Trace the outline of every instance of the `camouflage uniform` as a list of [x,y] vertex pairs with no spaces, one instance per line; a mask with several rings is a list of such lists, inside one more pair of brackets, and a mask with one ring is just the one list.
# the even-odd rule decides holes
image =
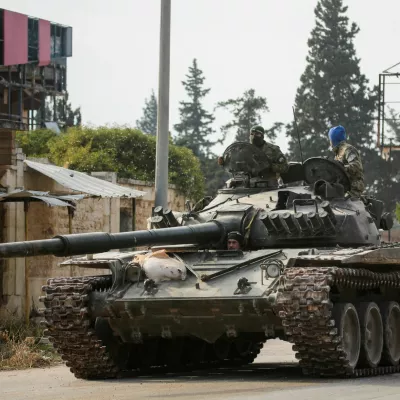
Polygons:
[[[250,143],[256,147],[263,152],[266,156],[270,165],[262,171],[262,172],[258,174],[258,177],[268,180],[274,186],[278,185],[278,182],[280,178],[280,174],[288,171],[289,165],[285,157],[278,146],[275,145],[264,140],[265,131],[263,127],[259,125],[251,127],[250,134]],[[218,165],[224,165],[224,161],[222,157],[218,157]]]
[[351,190],[349,192],[350,195],[356,197],[361,197],[361,196],[365,189],[363,167],[360,155],[358,151],[352,146],[344,141],[343,140],[340,144],[333,149],[335,153],[335,159],[343,164],[348,175],[350,179],[351,186]]
[[278,146],[272,144],[264,141],[263,147],[259,147],[266,155],[270,161],[271,166],[271,170],[276,173],[283,173],[288,171],[289,166],[287,161],[285,157]]
[[279,178],[279,174],[288,171],[289,167],[288,163],[285,157],[278,146],[272,144],[264,140],[265,131],[263,127],[259,125],[254,125],[250,130],[250,142],[263,152],[267,157],[270,165],[268,173],[263,175],[264,178]]

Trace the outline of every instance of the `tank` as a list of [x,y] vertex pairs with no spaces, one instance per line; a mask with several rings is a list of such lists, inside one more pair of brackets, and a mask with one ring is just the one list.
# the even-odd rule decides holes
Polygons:
[[[60,264],[60,268],[73,265],[104,270],[104,275],[66,278],[51,278],[43,288],[44,318],[49,338],[77,378],[90,379],[114,378],[135,372],[174,371],[224,366],[236,367],[253,362],[267,339],[278,338],[291,342],[305,374],[316,376],[357,377],[399,372],[400,354],[400,245],[382,243],[380,231],[390,229],[393,223],[390,214],[383,212],[383,202],[372,198],[352,198],[346,195],[351,185],[342,164],[323,158],[311,158],[302,163],[290,162],[289,171],[278,178],[269,170],[269,161],[261,151],[249,143],[235,142],[223,153],[224,167],[232,176],[213,198],[204,199],[184,212],[175,212],[156,207],[150,221],[153,229],[113,234],[100,232],[57,236],[52,239],[0,244],[0,257],[25,257],[41,255],[72,256]],[[244,237],[243,247],[235,250],[227,250],[227,233],[239,231]]]

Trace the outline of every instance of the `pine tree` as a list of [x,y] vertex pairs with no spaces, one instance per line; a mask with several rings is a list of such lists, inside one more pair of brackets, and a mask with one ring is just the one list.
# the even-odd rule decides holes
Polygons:
[[136,121],[137,128],[144,133],[156,136],[157,132],[157,120],[158,110],[157,99],[153,89],[149,99],[145,99],[145,105],[143,109],[143,115],[141,119]]
[[211,136],[214,132],[212,125],[215,119],[213,115],[204,109],[202,102],[206,95],[210,92],[210,88],[204,88],[205,77],[199,68],[196,59],[194,59],[185,80],[182,83],[186,91],[188,97],[188,101],[181,101],[179,110],[180,114],[180,122],[174,125],[174,128],[178,134],[174,139],[175,145],[187,147],[192,150],[195,155],[200,159],[202,172],[205,180],[206,191],[205,194],[213,196],[218,188],[220,188],[229,176],[226,172],[219,167],[216,161],[216,156],[212,153],[211,148],[217,143],[222,143],[225,138],[224,134],[219,140],[212,141]]
[[389,153],[385,161],[381,161],[381,164],[379,168],[379,173],[381,177],[377,184],[378,197],[385,202],[387,209],[390,211],[396,208],[396,215],[399,215],[400,205],[395,203],[400,201],[400,155],[396,148],[400,142],[400,115],[392,108],[388,107],[387,117],[385,117],[385,136],[384,145],[389,147]]
[[[377,190],[373,186],[377,178],[377,166],[380,162],[372,135],[373,127],[373,114],[377,98],[374,91],[369,89],[367,78],[360,71],[360,60],[356,55],[354,40],[360,28],[354,23],[350,23],[346,14],[348,7],[343,6],[342,0],[320,0],[315,9],[316,24],[308,41],[309,51],[306,59],[307,63],[305,70],[301,77],[301,84],[297,91],[295,102],[295,106],[304,159],[313,156],[332,156],[333,154],[329,149],[328,131],[331,127],[339,124],[345,126],[348,136],[348,141],[360,151],[363,161],[367,186],[370,191]],[[292,160],[300,160],[300,155],[296,130],[293,123],[287,127],[289,139],[289,152]]]
[[[388,106],[388,110],[389,118],[385,118],[385,124],[388,126],[389,140],[392,139],[393,142],[397,144],[400,143],[400,113],[396,112],[393,108],[389,107]],[[386,142],[388,142],[386,139],[384,144],[388,144]]]
[[65,122],[65,127],[81,126],[82,122],[82,118],[81,111],[80,107],[73,109],[72,104],[68,101],[69,97],[68,92],[65,97],[61,99],[56,103],[57,111],[57,115],[60,120]]
[[211,147],[220,142],[225,138],[213,142],[210,137],[214,132],[212,124],[215,119],[213,115],[205,110],[202,104],[204,97],[210,92],[210,88],[204,89],[203,87],[205,79],[202,71],[198,67],[197,61],[195,58],[189,68],[189,72],[186,76],[186,81],[182,82],[189,99],[188,101],[181,101],[179,110],[180,114],[180,122],[174,125],[174,128],[178,134],[175,139],[175,144],[186,147],[192,150],[194,154],[201,159],[208,158],[211,154]]
[[[269,110],[266,97],[256,96],[254,89],[248,89],[240,98],[232,99],[218,103],[216,108],[221,108],[229,110],[233,115],[233,120],[220,128],[225,134],[231,130],[235,130],[236,132],[235,141],[249,141],[249,133],[252,126],[261,124],[261,113],[270,111]],[[269,129],[266,129],[266,137],[267,141],[272,142],[276,139],[276,132],[280,130],[283,124],[279,123],[275,123],[273,127]]]
[[45,103],[44,111],[44,115],[38,112],[35,119],[38,127],[44,127],[44,122],[52,121],[59,122],[65,127],[80,126],[82,123],[82,116],[80,107],[73,109],[71,103],[67,100],[69,100],[69,95],[67,92],[64,98],[56,98],[55,104],[56,112],[54,112],[54,103],[53,99],[47,99]]

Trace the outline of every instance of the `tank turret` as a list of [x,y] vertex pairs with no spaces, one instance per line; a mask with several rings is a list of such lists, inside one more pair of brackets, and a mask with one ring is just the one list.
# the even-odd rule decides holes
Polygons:
[[[338,164],[322,158],[311,158],[304,163],[303,170],[304,177],[309,186],[288,187],[285,182],[271,190],[264,178],[257,175],[262,170],[263,164],[254,162],[246,169],[243,162],[235,161],[244,172],[237,173],[231,166],[230,170],[236,177],[233,185],[231,180],[204,209],[194,212],[189,211],[178,218],[170,211],[157,207],[150,222],[158,229],[110,234],[102,232],[66,235],[58,235],[52,239],[0,244],[0,258],[40,256],[41,255],[70,256],[143,246],[183,244],[195,244],[199,246],[217,249],[224,247],[226,234],[232,231],[240,231],[246,238],[246,249],[251,250],[274,247],[301,246],[312,242],[314,246],[326,245],[352,246],[375,245],[380,242],[379,228],[389,228],[390,220],[386,214],[382,214],[382,208],[380,202],[373,200],[369,205],[371,209],[367,209],[361,199],[345,199],[345,193],[350,185],[343,168]],[[294,168],[297,180],[299,176],[298,164],[292,164],[284,179],[290,179]],[[245,146],[247,152],[243,152],[244,159],[249,158],[251,147]],[[245,174],[247,178],[238,179]]]

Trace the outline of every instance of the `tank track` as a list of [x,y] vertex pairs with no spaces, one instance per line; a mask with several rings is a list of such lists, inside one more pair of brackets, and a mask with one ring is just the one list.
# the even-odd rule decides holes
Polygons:
[[375,368],[368,368],[354,369],[349,366],[342,344],[342,339],[338,334],[338,330],[332,312],[334,305],[330,297],[332,288],[373,289],[380,287],[395,288],[400,288],[400,274],[396,272],[388,273],[376,273],[368,270],[332,267],[292,267],[285,270],[281,278],[277,299],[277,307],[287,336],[290,342],[294,343],[293,350],[297,352],[296,356],[305,375],[340,377],[363,377],[396,373],[400,372],[400,366],[379,366]]
[[72,372],[78,378],[88,379],[93,378],[115,378],[120,371],[109,356],[101,341],[96,334],[87,308],[90,291],[108,289],[111,285],[111,276],[100,276],[98,277],[63,278],[49,279],[46,286],[41,289],[47,294],[40,298],[46,307],[43,311],[47,328],[45,332]]
[[[225,360],[219,360],[211,346],[208,346],[206,353],[201,359],[195,361],[188,359],[177,365],[175,358],[171,366],[165,364],[165,360],[155,359],[151,365],[146,360],[136,359],[134,367],[130,366],[128,370],[116,362],[106,346],[96,333],[93,320],[90,316],[89,305],[89,294],[93,291],[102,291],[110,289],[112,284],[111,275],[101,276],[62,278],[49,279],[42,289],[46,294],[39,299],[44,303],[45,309],[41,310],[45,319],[44,323],[47,328],[45,333],[75,376],[82,379],[104,379],[120,377],[133,371],[149,373],[158,371],[162,368],[175,371],[180,368],[193,370],[198,369],[237,366],[252,363],[260,352],[266,339],[259,342],[254,342],[251,351],[245,355],[240,356],[236,355]],[[146,349],[143,349],[142,354],[146,354]],[[191,345],[196,347],[196,343]]]

